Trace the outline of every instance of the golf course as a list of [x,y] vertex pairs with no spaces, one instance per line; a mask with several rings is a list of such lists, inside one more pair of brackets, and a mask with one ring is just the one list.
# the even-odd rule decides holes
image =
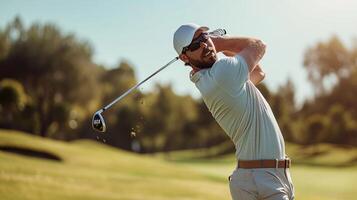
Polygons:
[[206,0],[188,1],[132,1],[68,0],[54,1],[42,0],[30,1],[20,0],[0,1],[0,200],[273,200],[357,200],[357,1],[317,0],[287,1],[265,0],[233,0],[214,3]]
[[[172,199],[177,200],[230,199],[227,177],[235,167],[233,154],[217,157],[204,158],[203,154],[204,150],[193,150],[151,155],[141,155],[115,149],[99,142],[87,140],[79,140],[67,143],[43,138],[16,131],[0,130],[0,196],[2,200],[77,199],[89,200],[93,199],[109,199],[132,200],[153,199],[157,200]],[[328,200],[340,199],[351,200],[356,198],[357,174],[357,168],[356,161],[357,149],[323,144],[307,147],[291,144],[287,144],[287,152],[293,160],[292,175],[295,186],[296,199],[311,200],[323,199]]]

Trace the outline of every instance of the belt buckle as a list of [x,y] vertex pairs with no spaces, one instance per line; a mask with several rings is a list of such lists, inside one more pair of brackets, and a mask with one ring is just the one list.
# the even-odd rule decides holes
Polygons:
[[279,161],[278,159],[275,159],[275,168],[278,169],[279,165],[278,167]]

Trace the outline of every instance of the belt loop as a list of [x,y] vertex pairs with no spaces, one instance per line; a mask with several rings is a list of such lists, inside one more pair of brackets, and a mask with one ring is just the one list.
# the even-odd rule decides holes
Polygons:
[[275,159],[275,166],[276,170],[278,167],[278,163],[279,163],[278,159]]
[[260,168],[263,168],[264,166],[264,160],[260,160]]

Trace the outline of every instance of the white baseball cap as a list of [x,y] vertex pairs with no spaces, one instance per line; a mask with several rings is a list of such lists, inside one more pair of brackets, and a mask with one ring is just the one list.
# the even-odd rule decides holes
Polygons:
[[173,40],[173,44],[176,51],[179,55],[182,53],[183,48],[187,46],[191,43],[193,38],[196,31],[201,28],[202,29],[205,31],[209,30],[209,28],[204,26],[200,26],[196,24],[192,23],[188,23],[188,24],[181,25],[176,31],[174,34]]

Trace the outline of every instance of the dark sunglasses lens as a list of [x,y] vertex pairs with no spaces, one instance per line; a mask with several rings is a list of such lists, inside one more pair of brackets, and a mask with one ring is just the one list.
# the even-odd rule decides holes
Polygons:
[[192,43],[190,46],[190,50],[193,51],[194,51],[200,48],[200,42],[194,42],[196,43]]
[[209,38],[208,33],[202,33],[199,37],[188,46],[186,50],[185,48],[184,51],[185,53],[187,50],[194,51],[200,48],[200,43],[202,42],[206,42],[208,39]]
[[201,42],[205,42],[208,40],[205,38],[201,37],[198,39],[190,45],[190,50],[193,51],[194,51],[200,48]]

